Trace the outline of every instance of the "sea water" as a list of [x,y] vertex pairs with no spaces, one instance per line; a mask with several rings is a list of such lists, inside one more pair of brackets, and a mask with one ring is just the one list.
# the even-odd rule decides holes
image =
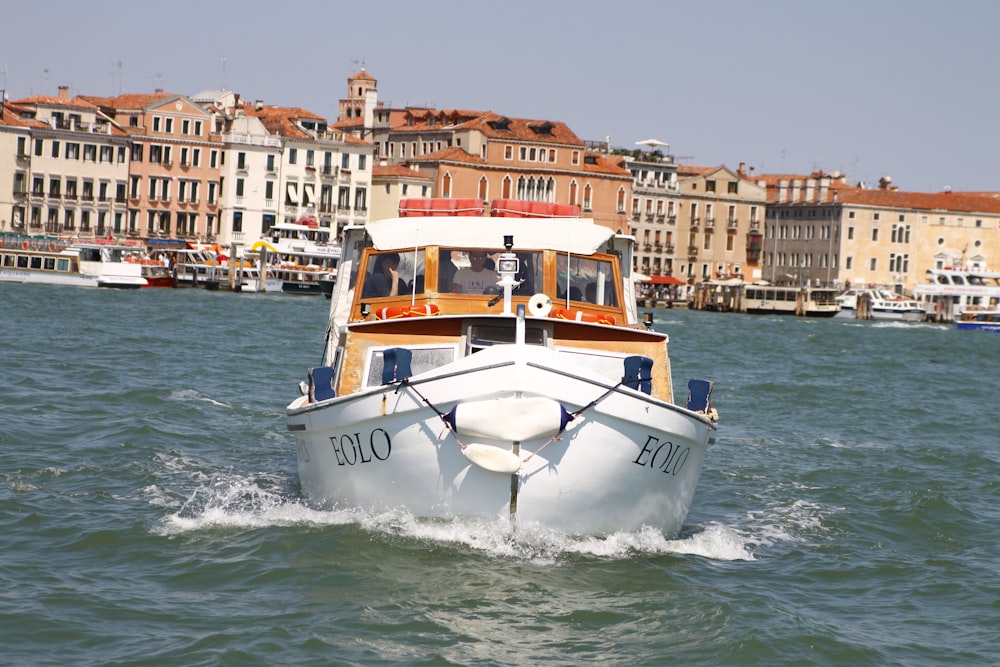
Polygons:
[[175,290],[114,291],[0,284],[3,382],[0,397],[0,665],[575,665],[592,662],[628,665],[995,665],[1000,608],[1000,436],[995,417],[1000,384],[1000,336],[926,324],[897,324],[655,310],[655,327],[670,334],[675,392],[682,401],[688,377],[711,379],[720,421],[686,525],[677,537],[646,530],[599,537],[570,535],[500,520],[430,521],[406,513],[316,510],[299,493],[293,437],[285,430],[284,411],[309,367],[320,362],[328,301],[318,297]]

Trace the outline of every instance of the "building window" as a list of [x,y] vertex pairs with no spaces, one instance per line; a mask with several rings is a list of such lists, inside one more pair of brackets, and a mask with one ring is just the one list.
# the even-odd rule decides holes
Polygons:
[[358,157],[358,169],[361,171],[365,170],[366,166],[366,155],[360,154]]
[[872,234],[871,238],[872,242],[878,242],[878,228],[873,228],[872,230]]
[[350,169],[350,153],[343,153],[341,161],[341,169]]
[[233,211],[233,232],[242,232],[243,211]]
[[716,192],[716,182],[713,180],[706,180],[705,188],[706,192]]
[[297,148],[290,148],[288,152],[289,165],[293,165],[297,164]]

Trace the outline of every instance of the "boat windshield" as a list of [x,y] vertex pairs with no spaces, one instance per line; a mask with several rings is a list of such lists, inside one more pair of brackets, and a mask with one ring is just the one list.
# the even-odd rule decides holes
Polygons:
[[[403,252],[384,252],[369,256],[361,287],[363,298],[373,298],[424,293],[425,253],[422,249]],[[393,274],[395,274],[395,289],[393,285]]]
[[[438,279],[439,291],[444,292],[479,294],[488,293],[499,293],[498,281],[500,277],[496,272],[496,264],[501,252],[494,249],[441,248],[439,252],[439,274]],[[512,291],[516,295],[530,296],[542,288],[542,253],[535,251],[514,252],[518,259],[518,271],[514,278],[521,283]]]
[[593,304],[616,307],[618,303],[615,278],[611,261],[587,257],[576,256],[559,253],[557,260],[557,299],[566,299],[567,292],[570,300],[582,301]]

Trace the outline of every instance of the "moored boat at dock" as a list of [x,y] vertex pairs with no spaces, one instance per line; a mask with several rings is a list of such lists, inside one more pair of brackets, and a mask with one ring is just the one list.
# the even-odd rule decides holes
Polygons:
[[745,286],[744,303],[745,312],[755,314],[790,314],[809,317],[834,317],[840,310],[840,305],[837,301],[835,289],[807,286],[787,286],[751,283]]
[[972,306],[966,309],[954,323],[956,328],[960,330],[969,330],[984,331],[1000,333],[1000,306],[995,304],[989,307]]
[[309,369],[309,382],[287,408],[287,423],[297,442],[300,481],[306,498],[319,505],[370,508],[405,508],[418,517],[507,516],[570,532],[603,533],[652,526],[672,535],[680,529],[689,510],[708,445],[714,441],[715,421],[708,380],[691,380],[687,407],[675,404],[666,336],[637,323],[631,260],[632,239],[586,219],[527,202],[493,202],[491,217],[455,211],[453,200],[431,200],[422,208],[404,200],[399,209],[425,208],[423,212],[348,228],[338,277],[333,289],[323,365]]
[[914,289],[914,297],[923,305],[927,318],[934,321],[951,322],[958,320],[966,310],[972,307],[987,307],[1000,301],[1000,273],[982,270],[969,270],[950,268],[929,269],[926,276],[927,280]]
[[920,302],[914,299],[909,299],[878,287],[850,288],[835,297],[840,305],[840,311],[836,316],[859,319],[919,322],[925,320],[925,311]]
[[142,251],[138,247],[117,245],[110,243],[63,243],[53,240],[5,240],[0,251],[0,282],[34,283],[86,287],[98,287],[132,289],[147,286],[139,261]]

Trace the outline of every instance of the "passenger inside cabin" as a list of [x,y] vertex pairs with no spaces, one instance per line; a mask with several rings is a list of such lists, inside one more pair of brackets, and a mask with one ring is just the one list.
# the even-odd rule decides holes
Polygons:
[[370,275],[366,278],[362,293],[364,298],[372,298],[392,296],[397,296],[401,293],[405,293],[405,286],[400,279],[398,269],[400,261],[399,253],[388,253],[379,255],[375,258],[373,270]]
[[483,250],[471,250],[468,255],[470,266],[459,269],[455,274],[451,291],[455,293],[476,294],[484,294],[487,287],[495,287],[498,279],[495,272],[487,268],[487,253]]

